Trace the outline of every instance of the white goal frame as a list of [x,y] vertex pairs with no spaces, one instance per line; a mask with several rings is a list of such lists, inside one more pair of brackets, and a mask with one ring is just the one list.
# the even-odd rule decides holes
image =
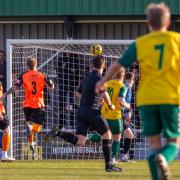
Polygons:
[[[112,45],[125,44],[129,44],[133,42],[133,40],[89,40],[91,39],[85,40],[87,39],[79,40],[65,40],[63,39],[59,40],[49,39],[45,40],[39,39],[7,39],[6,44],[7,63],[7,89],[9,89],[12,85],[12,45],[15,44],[37,44],[57,44],[74,45],[72,44],[79,45],[89,45],[98,44],[105,45],[109,45],[114,44]],[[13,140],[12,113],[12,95],[9,95],[7,99],[7,114],[9,118],[10,122],[10,126],[11,138]],[[11,141],[9,153],[12,157],[13,155],[13,141]],[[43,65],[43,64],[39,67],[41,68]],[[46,64],[45,62],[44,66]],[[47,61],[49,62],[48,59]]]

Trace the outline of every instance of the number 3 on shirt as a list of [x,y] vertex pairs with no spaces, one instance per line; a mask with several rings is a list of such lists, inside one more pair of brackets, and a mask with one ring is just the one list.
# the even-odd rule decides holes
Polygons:
[[36,94],[37,91],[36,86],[36,82],[34,81],[32,81],[33,91],[32,89],[32,94]]
[[164,50],[164,44],[158,44],[160,45],[156,45],[154,46],[155,50],[161,51],[160,52],[159,61],[158,65],[158,69],[162,69],[163,60]]

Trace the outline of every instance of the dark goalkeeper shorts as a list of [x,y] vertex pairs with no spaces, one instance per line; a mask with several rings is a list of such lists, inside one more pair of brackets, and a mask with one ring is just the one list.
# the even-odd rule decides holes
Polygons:
[[23,107],[25,117],[26,119],[26,121],[28,121],[41,125],[45,122],[45,109],[43,108],[35,108],[25,107],[24,109]]
[[101,115],[101,114],[99,110],[94,110],[90,107],[86,106],[88,107],[80,107],[77,114],[77,126],[76,133],[77,135],[81,135],[86,136],[88,132],[90,126],[91,126],[93,130],[97,131],[101,136],[109,130],[109,127],[107,122]]
[[175,138],[180,136],[180,109],[178,105],[173,105],[165,104],[163,105],[148,105],[140,106],[139,109],[140,116],[143,128],[143,132],[145,136],[152,136],[160,134],[162,131],[165,138]]
[[1,130],[5,130],[9,125],[10,123],[8,118],[6,114],[4,113],[2,113],[3,117],[3,119],[0,119],[0,128]]

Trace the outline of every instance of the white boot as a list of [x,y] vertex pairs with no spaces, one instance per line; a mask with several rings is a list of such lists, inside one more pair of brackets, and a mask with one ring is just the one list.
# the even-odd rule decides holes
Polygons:
[[122,154],[121,161],[126,162],[128,161],[128,157],[127,154]]
[[2,155],[1,160],[3,162],[10,162],[15,161],[15,158],[9,157],[8,158],[7,151],[2,151]]
[[112,163],[113,165],[120,164],[122,163],[119,162],[115,160],[117,159],[114,158],[112,158]]

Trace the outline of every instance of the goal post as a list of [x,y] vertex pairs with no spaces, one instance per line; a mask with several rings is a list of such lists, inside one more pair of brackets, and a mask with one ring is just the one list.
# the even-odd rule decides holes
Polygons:
[[[6,86],[8,90],[11,86],[12,88],[12,47],[10,41],[7,40],[6,47],[6,51],[7,57],[6,55],[7,60],[7,64],[6,62],[7,67],[6,67],[7,69],[6,71],[7,75],[6,73],[7,79],[7,86]],[[7,115],[10,121],[10,132],[11,140],[9,152],[11,157],[13,157],[13,137],[12,126],[13,128],[12,121],[12,95],[9,95],[7,98]]]
[[[38,61],[38,69],[48,74],[52,78],[55,83],[55,90],[51,92],[46,91],[46,118],[45,125],[43,128],[43,132],[49,131],[54,125],[58,125],[60,120],[68,131],[75,131],[76,121],[76,113],[78,105],[78,98],[76,98],[75,93],[79,84],[82,79],[88,72],[90,68],[89,60],[93,57],[89,53],[91,45],[100,44],[103,48],[103,54],[106,60],[107,67],[108,66],[119,58],[127,47],[134,40],[41,40],[17,39],[15,40],[7,40],[7,88],[11,87],[14,80],[20,76],[20,74],[27,70],[26,65],[26,57],[31,56],[36,57]],[[74,147],[58,138],[55,138],[52,142],[47,145],[43,142],[43,133],[37,136],[37,157],[44,159],[102,159],[102,150],[100,144],[98,143],[87,142],[85,146],[81,148]],[[27,146],[26,129],[26,125],[24,115],[22,109],[23,91],[20,90],[12,95],[8,96],[7,103],[7,113],[10,120],[11,134],[12,138],[10,152],[16,159],[28,159],[30,151]],[[134,159],[146,159],[148,151],[146,139],[142,135],[140,128],[140,122],[137,113],[134,99],[133,104],[133,111],[134,113],[132,121],[134,125],[132,129],[136,136],[136,140],[134,142],[132,147]],[[132,93],[135,93],[135,87]]]

